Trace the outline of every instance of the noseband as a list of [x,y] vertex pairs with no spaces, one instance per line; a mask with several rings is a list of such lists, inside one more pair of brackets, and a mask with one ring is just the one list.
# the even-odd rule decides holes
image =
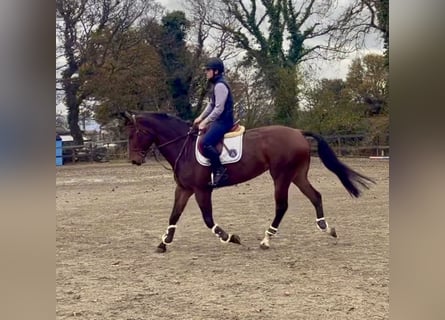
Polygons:
[[[148,135],[150,139],[151,138],[155,136],[154,135],[150,133],[151,132],[144,128],[139,128],[136,123],[136,119],[135,121],[134,116],[133,114],[134,125],[136,129],[135,135],[140,135],[138,134]],[[139,149],[134,150],[134,152],[138,153],[142,158],[145,158],[148,152],[149,147],[147,150]]]

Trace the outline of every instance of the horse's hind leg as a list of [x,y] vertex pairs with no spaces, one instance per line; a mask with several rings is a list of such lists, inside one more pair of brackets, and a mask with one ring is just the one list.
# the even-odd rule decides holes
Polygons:
[[166,233],[164,233],[162,237],[162,241],[157,248],[157,252],[162,253],[166,251],[166,246],[170,244],[173,240],[174,235],[176,228],[176,224],[180,217],[190,197],[193,193],[193,190],[185,189],[177,185],[175,192],[175,197],[174,204],[169,220],[169,225],[167,229]]
[[270,246],[270,238],[276,235],[280,223],[286,212],[288,208],[288,193],[290,182],[289,177],[283,174],[279,177],[274,177],[272,173],[274,179],[275,189],[275,215],[274,219],[269,227],[265,232],[265,236],[261,242],[259,246],[263,249],[268,249]]
[[300,190],[311,202],[314,206],[316,211],[316,224],[318,228],[322,231],[326,232],[333,237],[337,237],[336,233],[335,228],[330,228],[325,220],[322,202],[322,197],[320,193],[311,185],[307,178],[306,174],[302,174],[297,176],[293,181],[293,182]]

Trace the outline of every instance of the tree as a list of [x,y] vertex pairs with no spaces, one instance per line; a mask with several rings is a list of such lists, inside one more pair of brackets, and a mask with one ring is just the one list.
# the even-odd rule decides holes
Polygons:
[[[212,22],[215,15],[219,12],[216,8],[220,6],[220,2],[213,0],[185,0],[188,15],[190,24],[188,35],[188,45],[192,75],[190,94],[190,100],[192,107],[194,117],[201,113],[205,105],[205,98],[207,97],[209,88],[207,81],[202,71],[204,64],[209,57],[218,57],[224,60],[228,60],[239,54],[240,50],[235,48],[235,44],[231,40],[230,34],[222,30],[216,30]],[[226,15],[224,24],[230,25],[235,21],[234,18]],[[226,76],[229,72],[226,64]]]
[[300,127],[327,135],[338,134],[350,134],[365,131],[367,126],[365,116],[362,111],[350,98],[346,82],[341,79],[322,79],[312,88],[308,89],[306,96],[307,105],[305,111],[301,112],[301,118],[299,122]]
[[250,128],[272,124],[274,116],[272,102],[266,86],[257,69],[240,64],[231,72],[227,76],[231,86],[231,88],[235,103],[234,107],[235,115],[242,123],[246,128]]
[[[222,0],[225,13],[221,15],[221,19],[216,18],[212,22],[214,26],[230,34],[238,47],[246,51],[245,62],[251,64],[255,64],[260,70],[271,93],[274,105],[276,122],[288,125],[294,125],[298,107],[298,89],[297,66],[303,62],[321,56],[327,58],[350,52],[355,48],[351,45],[360,40],[361,33],[352,34],[356,19],[362,13],[353,10],[352,5],[340,10],[334,5],[334,1],[303,1],[281,0],[274,1],[266,0]],[[238,21],[236,25],[226,25],[226,16],[232,16]]]
[[363,12],[363,18],[362,23],[358,23],[355,28],[356,28],[357,32],[368,33],[372,30],[380,32],[384,43],[384,47],[385,65],[388,70],[389,66],[389,0],[356,0],[354,5],[357,12]]
[[358,58],[353,61],[348,72],[346,81],[350,98],[368,119],[368,132],[369,140],[375,143],[382,142],[389,137],[389,115],[388,92],[388,69],[386,63],[386,57],[382,55],[372,54],[368,54],[362,58]]
[[161,58],[155,48],[144,40],[146,29],[142,30],[131,30],[115,35],[110,42],[109,30],[105,30],[94,35],[89,43],[89,62],[83,65],[81,69],[81,77],[85,80],[84,88],[97,103],[94,107],[96,121],[104,125],[110,120],[110,116],[120,111],[131,109],[156,111],[165,110],[165,102],[168,96],[165,73],[161,65]]
[[376,137],[384,138],[388,135],[389,123],[387,96],[387,81],[388,73],[384,61],[384,55],[369,54],[361,58],[354,59],[349,68],[346,81],[339,79],[323,79],[319,81],[312,87],[307,88],[304,95],[305,110],[301,112],[301,118],[299,122],[299,126],[308,130],[312,130],[326,134],[347,134],[366,133],[371,142]]
[[387,102],[388,94],[387,86],[388,80],[388,71],[385,65],[385,57],[377,54],[369,54],[361,58],[354,59],[348,72],[346,81],[351,99],[352,99],[362,106],[363,112],[370,116],[388,112],[388,106]]
[[165,15],[162,19],[162,27],[161,40],[159,48],[164,68],[167,74],[167,80],[172,100],[173,106],[178,116],[184,119],[191,119],[193,116],[190,100],[190,90],[192,78],[192,71],[190,67],[190,57],[186,47],[185,39],[187,31],[190,25],[189,21],[186,18],[184,12],[180,11],[174,11]]
[[58,82],[65,95],[65,101],[68,111],[68,121],[71,133],[76,144],[83,144],[82,133],[79,126],[79,109],[84,100],[89,97],[89,93],[84,88],[84,81],[79,74],[81,67],[88,62],[87,46],[92,36],[106,29],[112,30],[109,34],[111,38],[120,33],[130,28],[151,12],[156,12],[157,8],[151,0],[56,0],[56,15],[57,19],[56,30],[60,45],[56,48],[66,62],[60,69],[61,77]]

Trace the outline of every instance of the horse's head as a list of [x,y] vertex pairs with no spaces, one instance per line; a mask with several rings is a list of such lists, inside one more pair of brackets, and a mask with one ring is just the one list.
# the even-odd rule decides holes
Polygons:
[[136,114],[127,111],[125,112],[121,112],[120,115],[125,121],[125,125],[127,130],[128,135],[129,157],[132,164],[140,165],[145,162],[145,158],[150,147],[154,141],[155,137],[147,129],[138,119]]

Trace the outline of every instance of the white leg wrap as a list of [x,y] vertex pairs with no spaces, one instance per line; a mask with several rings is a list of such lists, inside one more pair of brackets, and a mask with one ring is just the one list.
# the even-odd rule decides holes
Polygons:
[[261,242],[260,245],[262,245],[264,247],[270,247],[270,238],[276,235],[278,230],[279,229],[272,227],[274,226],[269,226],[269,227],[265,232],[265,236]]
[[[327,220],[326,222],[324,217],[322,218],[316,219],[316,224],[318,229],[324,232],[329,231],[330,231],[330,229],[328,225]],[[318,224],[319,221],[325,221],[326,227],[326,229],[319,228],[321,227]]]
[[221,237],[220,240],[222,243],[226,243],[226,244],[230,242],[230,239],[232,235],[230,234],[228,234],[228,236],[227,240],[223,240]]
[[216,236],[217,236],[222,243],[228,243],[230,242],[231,234],[228,234],[228,236],[227,240],[223,240],[220,236],[220,235],[215,232],[217,227],[219,226],[216,223],[213,228],[212,226],[212,231],[215,235]]
[[[278,230],[278,229],[271,226],[269,226],[269,227],[265,232],[266,236],[269,235],[270,237],[276,235]],[[272,231],[272,232],[270,231],[271,229]]]
[[169,225],[166,231],[167,232],[163,234],[162,239],[162,243],[166,245],[170,245],[171,243],[172,242],[168,243],[165,241],[168,235],[170,229],[176,229],[176,225]]

